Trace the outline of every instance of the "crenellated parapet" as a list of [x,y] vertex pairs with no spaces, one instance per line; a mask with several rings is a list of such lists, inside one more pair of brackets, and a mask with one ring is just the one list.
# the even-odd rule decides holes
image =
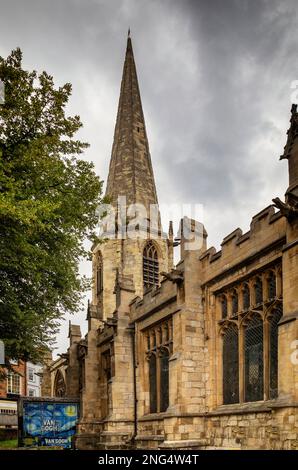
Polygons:
[[270,205],[252,217],[250,225],[250,230],[244,233],[239,227],[226,236],[221,243],[221,250],[217,251],[214,247],[211,247],[200,255],[201,264],[205,274],[205,282],[210,278],[231,268],[237,265],[245,264],[256,256],[260,258],[260,254],[274,250],[274,247],[282,245],[285,241],[286,231],[286,220],[280,211],[276,212],[273,205]]
[[[143,298],[136,297],[131,301],[130,306],[130,313],[131,321],[137,321],[162,309],[176,301],[177,297],[177,283],[170,279],[171,273],[167,273],[168,277],[161,281],[160,286],[149,289],[145,292]],[[174,272],[177,270],[171,270]]]

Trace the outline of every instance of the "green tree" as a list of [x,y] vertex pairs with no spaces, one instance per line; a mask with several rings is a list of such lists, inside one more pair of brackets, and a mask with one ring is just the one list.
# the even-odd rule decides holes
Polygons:
[[47,346],[51,345],[61,319],[66,312],[75,312],[79,310],[82,296],[87,280],[79,276],[79,261],[89,254],[84,248],[85,239],[95,242],[96,209],[101,202],[102,183],[95,174],[93,164],[78,158],[89,145],[73,137],[82,126],[79,116],[67,117],[65,109],[71,94],[70,83],[55,89],[53,78],[45,72],[39,74],[22,69],[22,52],[17,48],[5,59],[0,56],[0,77],[5,87],[5,103],[0,106],[0,337],[5,343],[7,356],[16,358],[37,360]]

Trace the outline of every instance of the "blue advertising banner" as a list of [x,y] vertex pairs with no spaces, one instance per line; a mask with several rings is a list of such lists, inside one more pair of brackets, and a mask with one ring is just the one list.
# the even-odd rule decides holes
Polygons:
[[22,433],[21,445],[25,447],[45,446],[56,447],[71,448],[79,415],[79,407],[78,403],[40,402],[23,401],[23,408]]

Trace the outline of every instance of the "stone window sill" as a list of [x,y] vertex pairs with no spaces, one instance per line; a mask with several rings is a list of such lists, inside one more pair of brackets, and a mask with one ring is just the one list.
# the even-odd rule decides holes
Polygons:
[[225,405],[221,405],[217,408],[209,412],[208,415],[214,416],[221,415],[253,413],[272,412],[275,408],[293,407],[297,407],[297,403],[286,401],[276,399],[276,400],[261,401],[255,402],[249,402],[238,404]]

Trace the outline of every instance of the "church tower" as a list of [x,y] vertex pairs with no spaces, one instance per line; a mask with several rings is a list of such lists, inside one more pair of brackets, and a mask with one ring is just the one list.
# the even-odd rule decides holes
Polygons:
[[[115,131],[106,190],[106,194],[114,210],[115,232],[107,234],[99,244],[92,249],[93,255],[92,263],[93,279],[92,299],[88,307],[88,331],[80,360],[82,369],[83,383],[81,389],[81,416],[77,441],[78,448],[88,448],[89,443],[93,447],[103,432],[109,434],[113,429],[113,422],[117,421],[120,428],[130,433],[134,414],[133,388],[134,381],[132,337],[131,333],[130,302],[136,297],[142,298],[145,291],[159,286],[161,279],[161,272],[167,272],[172,268],[173,258],[172,234],[168,237],[162,230],[160,221],[157,196],[134,57],[131,38],[129,33],[127,42]],[[124,204],[119,209],[118,200],[119,196]]]
[[[131,39],[129,33],[127,43],[113,144],[106,190],[106,195],[115,211],[115,233],[108,233],[108,240],[93,248],[93,276],[94,282],[92,300],[88,315],[99,320],[105,320],[112,315],[118,306],[117,293],[117,286],[119,282],[126,283],[129,290],[133,290],[135,295],[141,297],[147,288],[159,285],[160,279],[160,272],[169,270],[172,266],[171,245],[166,234],[162,232],[158,207],[158,201],[139,87]],[[121,199],[121,209],[118,203]]]

